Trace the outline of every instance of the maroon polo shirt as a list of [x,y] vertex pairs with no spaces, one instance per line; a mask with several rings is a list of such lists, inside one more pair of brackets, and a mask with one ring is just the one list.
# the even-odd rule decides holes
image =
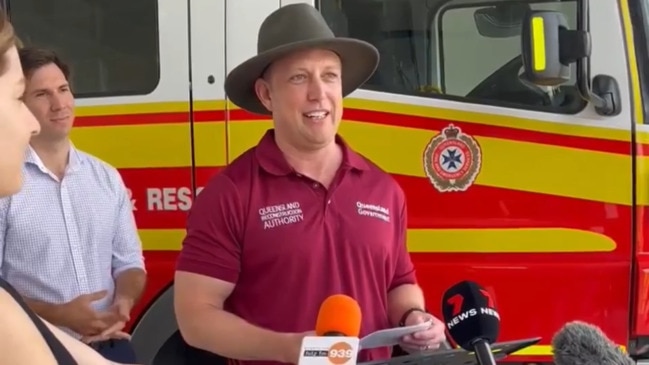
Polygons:
[[[344,149],[342,166],[329,189],[292,169],[275,143],[274,132],[270,129],[256,146],[244,153],[211,180],[196,199],[187,219],[187,231],[177,265],[177,270],[196,273],[235,283],[235,289],[224,305],[226,309],[255,325],[281,332],[301,332],[314,330],[319,307],[328,296],[340,293],[356,298],[362,310],[361,336],[390,327],[387,308],[387,291],[405,283],[416,283],[414,269],[405,245],[406,225],[406,207],[404,193],[391,176],[350,149],[339,136],[336,141]],[[391,348],[363,351],[359,356],[360,361],[389,358]]]

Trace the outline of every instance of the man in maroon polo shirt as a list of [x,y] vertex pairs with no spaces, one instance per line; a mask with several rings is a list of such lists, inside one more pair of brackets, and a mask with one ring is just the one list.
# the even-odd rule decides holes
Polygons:
[[[273,116],[274,128],[266,133],[257,146],[246,152],[210,181],[195,201],[187,221],[187,233],[178,262],[175,283],[175,306],[180,332],[190,345],[232,359],[251,361],[297,363],[302,338],[314,330],[319,305],[330,295],[341,293],[356,298],[363,312],[361,336],[381,329],[433,320],[431,328],[403,338],[402,347],[412,351],[437,348],[445,339],[443,324],[425,311],[423,295],[416,283],[415,273],[406,248],[406,207],[404,193],[390,176],[351,149],[337,134],[342,115],[342,99],[366,81],[376,69],[379,58],[377,50],[369,44],[358,40],[335,37],[317,10],[306,3],[283,6],[265,19],[259,31],[258,55],[241,64],[228,75],[225,88],[230,99],[244,110]],[[364,361],[390,357],[390,348],[382,348],[360,353],[359,360]]]

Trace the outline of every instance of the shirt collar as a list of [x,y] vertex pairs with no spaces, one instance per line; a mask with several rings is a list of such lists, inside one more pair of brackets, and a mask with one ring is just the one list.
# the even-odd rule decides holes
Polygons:
[[[283,154],[276,143],[274,129],[269,129],[262,138],[255,149],[255,155],[261,167],[268,172],[275,175],[286,175],[296,172],[286,160]],[[359,171],[364,171],[369,169],[368,162],[362,157],[350,148],[340,135],[336,135],[336,143],[342,148],[343,154],[342,166],[346,166]]]
[[[45,172],[49,171],[31,145],[29,145],[26,152],[25,159],[26,164],[36,165],[41,171]],[[83,160],[80,155],[78,151],[74,146],[72,142],[70,142],[69,159],[68,167],[68,171],[73,171],[81,165],[83,164]]]

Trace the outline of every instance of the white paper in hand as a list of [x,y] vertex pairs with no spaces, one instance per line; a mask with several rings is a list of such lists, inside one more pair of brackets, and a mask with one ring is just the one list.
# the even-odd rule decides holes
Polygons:
[[432,321],[428,321],[420,324],[409,326],[392,328],[374,332],[364,337],[360,341],[360,349],[368,349],[389,346],[393,346],[399,343],[402,337],[428,328],[432,325]]

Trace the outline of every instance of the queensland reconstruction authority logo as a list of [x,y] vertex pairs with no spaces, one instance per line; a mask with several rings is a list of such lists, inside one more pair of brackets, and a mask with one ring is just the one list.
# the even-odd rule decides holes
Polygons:
[[473,183],[481,169],[481,152],[479,144],[469,135],[462,133],[460,128],[451,124],[446,127],[428,143],[424,152],[424,168],[427,176],[436,189],[441,192],[449,192],[466,191]]

